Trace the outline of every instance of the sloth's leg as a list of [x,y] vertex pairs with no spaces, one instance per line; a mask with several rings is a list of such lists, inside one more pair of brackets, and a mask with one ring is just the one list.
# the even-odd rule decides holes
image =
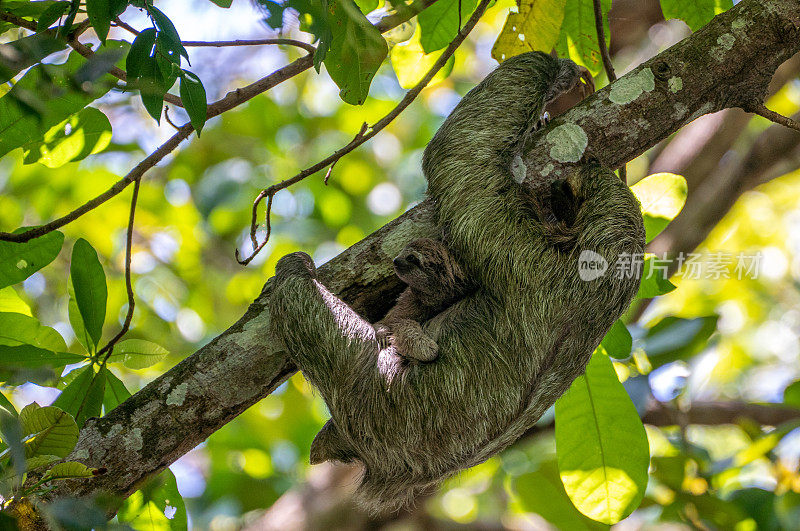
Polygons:
[[357,367],[365,363],[376,363],[378,348],[373,327],[317,280],[313,262],[306,253],[293,253],[280,259],[276,268],[275,287],[270,298],[270,312],[273,330],[283,342],[286,349],[305,375],[320,391],[326,400],[330,398],[336,386],[331,375],[344,375],[358,371]]
[[393,335],[393,343],[397,350],[399,355],[406,358],[427,362],[433,361],[438,355],[438,346],[436,342],[424,332],[419,322],[407,319],[400,319],[391,323],[391,331]]

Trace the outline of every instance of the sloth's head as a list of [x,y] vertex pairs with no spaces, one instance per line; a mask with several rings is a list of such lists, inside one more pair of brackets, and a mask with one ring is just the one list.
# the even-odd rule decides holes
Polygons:
[[410,242],[393,261],[394,268],[397,276],[411,288],[424,303],[434,305],[447,300],[463,292],[465,277],[462,269],[442,242],[428,238],[419,238]]

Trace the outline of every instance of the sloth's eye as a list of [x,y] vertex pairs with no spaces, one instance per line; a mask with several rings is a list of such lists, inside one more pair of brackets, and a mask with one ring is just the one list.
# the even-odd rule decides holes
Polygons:
[[417,266],[418,268],[421,264],[419,260],[416,255],[410,254],[406,257],[406,261],[411,264]]

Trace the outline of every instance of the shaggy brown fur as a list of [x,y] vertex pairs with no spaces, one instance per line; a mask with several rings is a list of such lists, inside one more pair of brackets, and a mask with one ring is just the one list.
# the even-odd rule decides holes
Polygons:
[[[431,196],[436,202],[436,220],[448,235],[447,246],[477,289],[423,324],[422,330],[437,342],[439,355],[432,363],[410,363],[387,349],[381,350],[373,327],[317,281],[313,263],[307,255],[296,252],[278,261],[270,310],[273,331],[328,405],[332,418],[315,440],[312,459],[359,460],[366,470],[358,492],[373,511],[396,510],[453,473],[481,462],[509,445],[530,428],[583,371],[594,349],[637,292],[639,271],[624,276],[615,273],[619,256],[644,252],[644,231],[639,206],[629,189],[611,172],[594,164],[584,164],[566,181],[558,183],[531,208],[531,198],[512,180],[511,160],[520,141],[542,114],[545,101],[554,86],[575,86],[575,65],[534,51],[507,60],[462,99],[428,145],[422,161]],[[582,281],[579,275],[579,255],[586,249],[598,254],[608,262],[608,272],[593,281]],[[558,223],[570,230],[551,230]]]

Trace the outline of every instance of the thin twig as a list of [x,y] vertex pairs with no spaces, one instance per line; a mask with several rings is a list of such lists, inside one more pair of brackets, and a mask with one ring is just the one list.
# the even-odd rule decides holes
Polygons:
[[169,107],[165,105],[164,110],[164,117],[166,122],[176,130],[180,130],[180,127],[178,126],[170,119],[169,114]]
[[[291,177],[269,187],[261,192],[254,203],[250,229],[251,239],[254,243],[254,234],[257,229],[257,219],[256,210],[261,200],[265,197],[272,199],[276,193],[312,175],[334,163],[376,135],[397,117],[404,110],[409,106],[445,64],[469,34],[485,11],[492,0],[482,0],[464,27],[459,30],[456,36],[442,53],[434,64],[420,81],[406,93],[402,100],[387,114],[370,127],[364,124],[361,129],[350,142],[322,160]],[[265,245],[267,240],[255,246],[252,254],[245,259],[241,259],[236,249],[236,260],[243,265],[247,265]]]
[[114,345],[126,334],[129,329],[131,324],[135,306],[135,298],[132,285],[131,276],[131,266],[132,244],[135,219],[135,212],[137,204],[141,178],[135,181],[132,195],[128,225],[127,230],[126,247],[125,268],[125,276],[128,305],[125,319],[121,329],[97,354],[98,358],[105,353],[105,357],[101,361],[101,367],[105,364],[112,353]]
[[800,132],[800,122],[780,114],[767,108],[764,104],[760,102],[746,107],[745,110],[763,117],[775,123]]
[[123,21],[118,17],[116,17],[113,22],[117,26],[125,30],[134,35],[138,36],[141,31],[137,30]]
[[[594,16],[599,48],[604,67],[609,83],[613,83],[617,79],[611,59],[609,50],[606,44],[602,11],[601,0],[593,0]],[[626,165],[624,163],[618,170],[619,177],[623,183],[627,183]]]
[[315,46],[309,43],[294,39],[280,38],[266,38],[264,39],[238,40],[220,41],[182,41],[183,46],[188,47],[227,47],[248,46],[271,45],[288,45],[301,48],[312,53],[316,51]]

